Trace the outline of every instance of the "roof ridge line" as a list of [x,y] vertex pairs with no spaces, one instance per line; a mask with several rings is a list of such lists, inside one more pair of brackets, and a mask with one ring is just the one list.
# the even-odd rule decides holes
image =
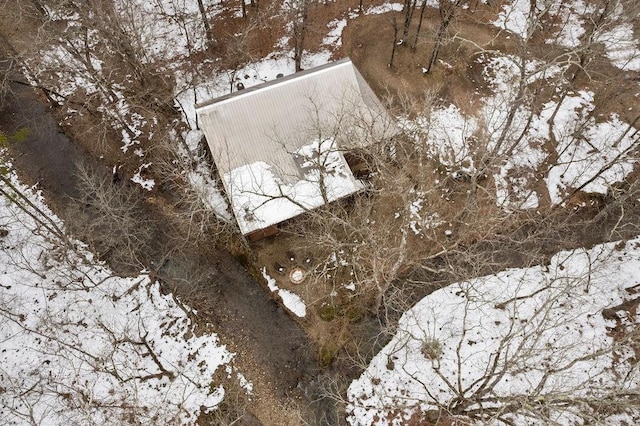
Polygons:
[[342,59],[288,75],[280,78],[278,78],[256,85],[231,93],[200,103],[195,106],[197,112],[204,109],[209,106],[216,104],[216,105],[231,99],[234,99],[270,88],[274,86],[284,85],[293,81],[311,76],[336,67],[347,64],[352,63],[351,59],[348,56]]

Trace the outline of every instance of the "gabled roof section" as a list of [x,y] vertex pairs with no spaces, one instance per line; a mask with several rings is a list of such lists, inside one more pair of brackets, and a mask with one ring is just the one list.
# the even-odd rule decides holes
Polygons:
[[[241,229],[244,234],[273,225],[307,210],[355,192],[363,186],[351,174],[341,151],[366,146],[393,133],[394,126],[386,110],[350,60],[346,58],[342,60],[249,88],[197,105],[196,112]],[[323,164],[308,168],[301,165],[309,160],[300,157],[300,153],[314,146],[331,151],[317,154],[319,158],[331,159],[333,170],[339,170],[340,179],[320,179],[317,173],[327,173]],[[304,197],[312,192],[308,182],[315,180],[324,184],[328,182],[340,186],[322,188],[323,196]],[[267,209],[280,209],[280,215],[266,214]],[[278,196],[286,186],[287,196]],[[268,192],[268,196],[258,197],[260,192]],[[283,203],[292,207],[287,210]]]
[[272,86],[284,84],[289,81],[303,78],[309,74],[317,74],[322,71],[329,68],[333,68],[343,64],[351,62],[349,58],[343,58],[343,59],[306,70],[295,73],[244,89],[206,101],[200,103],[196,105],[196,109],[201,109],[207,106],[220,103],[233,98],[249,95],[253,92],[260,90],[267,89]]

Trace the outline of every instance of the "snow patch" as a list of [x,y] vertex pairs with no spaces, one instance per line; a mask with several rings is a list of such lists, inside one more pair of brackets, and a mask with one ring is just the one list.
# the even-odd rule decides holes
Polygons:
[[369,7],[365,12],[366,15],[382,14],[394,11],[395,12],[399,12],[403,10],[404,6],[402,3],[385,3],[385,4],[378,6]]
[[223,219],[226,221],[232,221],[232,216],[227,201],[220,190],[216,181],[210,177],[207,171],[198,169],[187,172],[187,179],[191,186],[199,196],[205,207],[213,211],[218,217]]
[[138,169],[138,170],[131,179],[135,183],[139,184],[142,188],[148,191],[151,191],[155,185],[154,179],[147,179],[142,177],[141,173],[145,170],[149,168],[152,163],[143,163]]
[[518,35],[522,38],[528,38],[529,34],[529,18],[530,0],[514,0],[514,1],[507,3],[499,14],[497,20],[492,23],[497,27],[504,29]]
[[623,70],[636,71],[640,71],[640,43],[634,35],[633,28],[630,23],[624,23],[614,27],[607,31],[603,31],[594,38],[605,45],[605,54],[611,61],[613,65]]
[[426,114],[417,117],[411,121],[402,117],[398,119],[399,125],[440,164],[446,167],[449,172],[462,172],[471,173],[475,170],[474,165],[471,138],[478,127],[477,122],[474,118],[463,115],[459,108],[452,104],[445,107],[438,107]]
[[306,306],[304,302],[297,294],[285,289],[280,289],[277,285],[276,280],[267,273],[266,267],[262,267],[262,274],[266,281],[270,291],[276,293],[281,299],[285,307],[294,314],[299,317],[306,317]]
[[326,37],[324,38],[322,43],[325,45],[329,45],[331,46],[338,47],[342,46],[342,33],[347,24],[347,19],[340,19],[332,21],[327,25],[330,30]]

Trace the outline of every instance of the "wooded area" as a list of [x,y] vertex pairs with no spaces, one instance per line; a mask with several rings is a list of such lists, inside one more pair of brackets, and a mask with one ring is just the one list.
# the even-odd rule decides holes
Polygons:
[[[73,165],[71,195],[52,199],[54,214],[37,203],[11,172],[14,167],[23,182],[36,185],[40,179],[20,170],[21,142],[41,137],[26,115],[19,126],[1,128],[2,168],[0,194],[46,236],[52,256],[77,259],[86,266],[106,261],[115,276],[135,276],[143,271],[180,305],[201,332],[214,332],[226,319],[217,316],[216,286],[233,283],[208,267],[231,254],[265,290],[259,297],[272,298],[289,310],[284,295],[294,294],[306,308],[305,316],[293,315],[292,327],[301,327],[313,360],[306,375],[296,371],[296,398],[256,377],[255,400],[235,381],[212,376],[210,386],[232,389],[223,405],[186,416],[157,413],[165,420],[225,425],[252,415],[264,424],[401,424],[394,421],[422,424],[474,423],[523,424],[529,419],[544,422],[622,422],[639,418],[635,284],[630,281],[609,301],[605,289],[618,283],[596,279],[619,254],[635,266],[633,240],[639,232],[640,62],[640,4],[633,0],[548,1],[407,0],[402,2],[307,0],[37,0],[14,2],[0,1],[2,56],[0,102],[6,112],[19,100],[17,88],[32,87],[83,157]],[[334,123],[317,120],[299,124],[318,149],[308,184],[325,191],[322,175],[335,172],[327,158],[339,154],[355,165],[364,189],[351,197],[313,209],[280,225],[279,233],[252,245],[242,237],[207,149],[194,108],[203,101],[349,56],[393,116],[383,136],[347,107],[332,115]],[[415,404],[347,390],[373,360],[392,373],[401,369],[384,346],[391,341],[400,354],[414,342],[395,336],[413,308],[441,296],[454,287],[466,295],[450,322],[463,318],[460,333],[448,337],[415,319],[426,335],[411,356],[424,355],[448,391],[433,397],[432,379],[405,371],[412,380],[425,382]],[[486,372],[464,385],[463,368],[439,369],[451,353],[462,366],[469,333],[479,326],[467,313],[475,309],[497,317],[530,302],[538,304],[526,327],[512,314],[496,331],[497,348],[477,350]],[[569,325],[578,317],[553,316],[580,298],[597,294],[592,304],[602,345],[590,350],[580,338],[559,346],[539,344],[541,337],[561,335],[558,318]],[[118,336],[106,330],[115,347],[130,345],[145,353],[170,383],[180,374],[166,367],[144,334]],[[582,383],[552,381],[588,358],[616,364]],[[536,283],[504,281],[513,291],[507,299],[491,286],[510,268],[535,268]],[[502,393],[503,377],[535,377],[527,365],[548,358],[550,366],[518,394]],[[52,387],[27,402],[36,406],[44,395],[82,400],[77,391]],[[22,309],[5,299],[0,316],[18,325]],[[132,424],[149,418],[128,401],[119,407]],[[6,385],[2,374],[0,402],[33,391]],[[39,422],[12,404],[0,419]],[[587,266],[574,274],[564,271],[560,253]],[[247,361],[237,341],[239,368],[268,363],[269,359]],[[41,338],[55,340],[57,323],[50,318]],[[288,280],[290,270],[304,271],[302,284]],[[47,275],[27,262],[13,261],[14,266]],[[310,95],[309,101],[319,118],[323,102]],[[273,193],[258,186],[255,194],[272,199]],[[111,369],[107,373],[124,383],[131,380]],[[67,282],[89,273],[78,267]],[[340,141],[367,148],[346,151]],[[85,419],[97,420],[88,401]],[[556,363],[559,351],[569,358]]]

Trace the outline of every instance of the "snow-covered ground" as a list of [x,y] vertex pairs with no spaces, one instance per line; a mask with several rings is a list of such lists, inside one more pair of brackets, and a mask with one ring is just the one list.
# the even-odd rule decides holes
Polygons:
[[556,43],[569,49],[577,48],[585,41],[581,39],[586,33],[585,26],[597,25],[591,41],[604,44],[606,55],[613,65],[623,70],[640,71],[640,41],[638,35],[634,34],[633,27],[634,22],[625,13],[623,2],[613,2],[606,6],[608,10],[603,14],[604,4],[600,8],[589,1],[579,0],[553,2],[537,0],[535,12],[531,14],[531,0],[513,0],[506,3],[493,24],[499,28],[509,31],[527,40],[540,25],[540,20],[549,15],[559,17],[558,22],[563,23],[554,29],[553,36],[547,39],[547,43]]
[[413,121],[401,116],[398,121],[400,125],[406,133],[413,137],[418,144],[423,145],[429,155],[446,168],[448,172],[465,172],[469,173],[474,171],[474,157],[470,140],[478,128],[477,119],[466,116],[454,105],[435,107],[427,114],[419,116]]
[[[69,249],[4,197],[0,197],[0,336],[0,424],[105,424],[109,425],[136,424],[193,424],[200,413],[215,409],[224,397],[223,385],[214,381],[214,375],[222,366],[230,363],[233,356],[212,332],[196,332],[191,319],[193,312],[170,295],[162,294],[157,283],[144,273],[132,278],[120,278],[94,258],[80,242],[74,241],[75,250]],[[59,226],[63,226],[31,190],[20,185],[14,178],[14,183]]]
[[[565,97],[547,102],[540,113],[532,114],[530,106],[524,105],[516,111],[510,131],[512,135],[523,135],[519,144],[510,151],[499,171],[494,174],[499,205],[509,208],[537,208],[539,195],[532,188],[538,174],[543,174],[552,204],[563,204],[570,189],[581,188],[584,192],[606,194],[612,185],[622,180],[630,173],[638,158],[631,151],[635,129],[615,115],[594,118],[588,113],[595,108],[593,92],[568,92]],[[563,25],[552,28],[551,35],[546,41],[571,49],[584,46],[584,37],[590,16],[605,16],[594,30],[592,41],[604,45],[606,54],[613,65],[623,70],[636,71],[640,70],[640,38],[635,35],[621,3],[613,5],[605,14],[590,3],[579,0],[567,2],[539,2],[535,15],[531,15],[530,1],[526,0],[514,0],[505,4],[494,25],[509,31],[523,39],[529,39],[532,30],[540,26],[539,20],[551,16],[558,16]],[[510,104],[515,98],[519,71],[516,60],[507,56],[496,56],[485,63],[485,77],[494,90],[494,95],[484,99],[483,121],[487,123],[494,142],[500,135],[506,121],[507,110],[500,106]],[[569,65],[554,66],[530,61],[527,65],[527,83],[542,79],[561,88],[562,82],[556,79]],[[543,151],[543,143],[553,140],[556,159],[546,171],[539,169],[551,153]],[[584,137],[574,137],[578,128]]]
[[[631,171],[638,159],[630,149],[634,143],[633,133],[637,130],[614,115],[607,117],[595,117],[589,114],[595,107],[593,94],[589,92],[569,93],[560,102],[553,100],[547,102],[540,113],[535,113],[526,102],[516,110],[509,131],[508,138],[498,147],[508,120],[508,111],[501,106],[512,104],[518,95],[516,88],[520,77],[516,59],[508,56],[498,56],[485,60],[485,76],[494,91],[493,95],[485,98],[482,119],[486,123],[490,141],[485,149],[505,158],[499,170],[494,176],[498,197],[498,204],[508,208],[525,208],[538,207],[537,196],[532,190],[538,171],[544,175],[551,201],[555,204],[563,204],[570,188],[581,188],[585,192],[606,194],[612,185],[624,179]],[[527,64],[527,81],[544,80],[553,83],[553,79],[561,70],[542,63],[532,62]],[[549,170],[539,170],[544,161],[551,154],[542,145],[551,142],[556,154],[555,162]]]
[[[621,120],[618,115],[598,116],[590,113],[595,109],[596,98],[590,91],[569,92],[558,100],[549,100],[537,113],[526,101],[518,106],[510,118],[508,106],[517,104],[521,62],[516,56],[496,55],[481,55],[477,61],[484,66],[484,78],[493,93],[483,98],[481,110],[474,116],[466,115],[454,105],[438,105],[426,113],[411,120],[400,117],[399,122],[404,129],[427,153],[450,173],[474,173],[477,160],[487,159],[491,162],[496,189],[496,204],[507,209],[523,209],[538,208],[540,195],[533,189],[541,175],[544,179],[552,204],[563,204],[573,188],[589,193],[607,194],[612,185],[622,181],[632,171],[639,158],[635,152],[637,128]],[[526,61],[524,78],[528,85],[541,80],[553,84],[563,68],[536,61]],[[553,157],[553,162],[543,169],[545,161]]]
[[[617,410],[598,412],[589,402],[604,402],[610,397],[621,403],[624,394],[637,392],[640,381],[633,348],[633,340],[625,339],[620,328],[614,340],[612,330],[618,320],[627,333],[637,328],[638,317],[634,309],[627,312],[621,310],[604,318],[602,310],[635,299],[640,273],[640,237],[630,241],[600,245],[588,250],[580,249],[558,253],[545,265],[522,269],[510,269],[500,273],[450,285],[426,297],[403,315],[393,340],[377,354],[361,377],[352,383],[348,391],[348,418],[351,425],[402,425],[411,419],[417,421],[430,410],[446,409],[473,412],[487,424],[587,424],[639,424],[640,412],[618,403]],[[505,409],[515,403],[515,413]],[[564,404],[569,399],[575,404]]]

